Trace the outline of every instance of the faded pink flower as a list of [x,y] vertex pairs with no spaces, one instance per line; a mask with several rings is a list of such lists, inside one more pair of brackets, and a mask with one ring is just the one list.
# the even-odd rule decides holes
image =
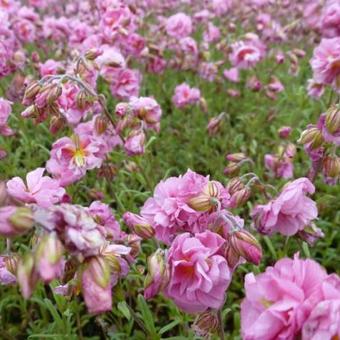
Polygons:
[[314,185],[306,178],[300,178],[290,183],[286,184],[279,196],[265,205],[258,205],[252,210],[252,215],[256,229],[263,234],[273,234],[274,232],[278,232],[284,235],[291,236],[302,230],[310,224],[312,220],[316,219],[318,214],[316,203],[306,195],[314,193],[315,189]]
[[47,208],[54,204],[60,203],[62,199],[65,194],[65,189],[60,186],[59,181],[51,178],[47,176],[43,176],[45,169],[43,168],[38,168],[26,174],[26,183],[19,177],[15,177],[7,182],[7,192],[15,199],[21,202],[26,203],[35,203],[42,207]]
[[179,39],[190,35],[192,31],[192,23],[191,18],[187,15],[183,13],[178,13],[168,18],[166,22],[166,31],[169,36]]
[[220,255],[221,249],[224,243],[224,239],[217,234],[210,231],[206,231],[192,236],[188,232],[177,236],[170,247],[167,259],[170,273],[169,282],[165,290],[165,294],[175,302],[178,307],[187,312],[192,313],[202,312],[210,308],[218,309],[224,304],[225,294],[231,280],[231,272],[228,266],[226,259]]

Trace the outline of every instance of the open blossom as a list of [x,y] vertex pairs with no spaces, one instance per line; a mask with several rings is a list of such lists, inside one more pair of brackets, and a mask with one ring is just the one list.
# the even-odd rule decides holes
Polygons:
[[262,42],[258,38],[252,37],[254,38],[243,41],[238,41],[231,45],[232,51],[229,57],[231,64],[235,67],[242,69],[248,69],[253,67],[263,58],[264,54],[265,48]]
[[289,236],[293,235],[307,227],[313,220],[317,218],[318,212],[316,203],[306,195],[313,194],[315,190],[314,185],[306,178],[299,178],[285,186],[279,196],[265,205],[257,205],[253,210],[252,215],[256,229],[263,234],[272,234],[276,232]]
[[140,89],[140,85],[142,77],[139,71],[126,68],[120,68],[115,72],[115,76],[110,85],[110,88],[112,95],[120,99],[128,99],[131,97],[138,97]]
[[[285,258],[280,260],[272,267],[267,267],[266,271],[256,276],[252,273],[247,274],[245,278],[245,292],[246,296],[241,305],[241,329],[243,340],[272,340],[277,339],[292,340],[297,338],[308,316],[311,312],[314,306],[314,295],[320,290],[320,286],[327,277],[326,271],[316,262],[310,259],[304,260],[299,259],[298,255],[295,255],[294,259]],[[306,337],[305,340],[313,338]]]
[[167,260],[169,268],[169,282],[166,288],[165,292],[167,296],[173,299],[177,306],[187,312],[192,313],[203,312],[210,308],[218,309],[223,305],[225,297],[225,292],[231,280],[231,272],[228,266],[226,259],[220,255],[221,248],[225,242],[224,239],[215,233],[208,231],[192,236],[187,232],[176,237],[169,250]]
[[192,23],[191,18],[187,15],[183,13],[178,13],[168,18],[166,22],[166,31],[169,36],[179,39],[190,35],[192,31]]
[[[156,238],[167,244],[171,243],[177,233],[185,231],[193,232],[193,233],[202,231],[207,228],[207,219],[209,215],[209,210],[213,209],[212,202],[212,197],[214,202],[219,202],[223,208],[229,203],[229,195],[220,183],[214,181],[209,183],[209,178],[198,174],[189,169],[183,176],[177,177],[171,177],[164,181],[161,181],[155,188],[153,197],[149,198],[145,203],[141,210],[141,216],[147,220],[155,230]],[[209,191],[213,187],[214,196],[210,196]]]
[[200,90],[196,88],[190,88],[189,84],[184,83],[180,85],[178,85],[175,89],[175,93],[172,99],[173,102],[176,107],[181,108],[189,105],[196,104],[200,99]]
[[114,240],[118,240],[125,234],[121,230],[119,224],[115,218],[110,207],[106,204],[99,201],[95,201],[91,203],[88,209],[89,213],[98,224],[103,227],[103,232],[107,238],[111,238]]
[[318,47],[315,48],[313,56],[310,62],[311,66],[313,70],[313,77],[316,83],[323,84],[334,85],[337,89],[339,86],[337,82],[340,75],[340,37],[336,37],[331,39],[322,39]]
[[72,138],[64,137],[58,140],[53,144],[51,152],[51,157],[46,164],[46,168],[55,178],[59,180],[60,184],[64,186],[74,182],[78,180],[85,175],[86,171],[91,169],[100,167],[104,158],[102,154],[103,149],[101,145],[97,140],[95,141],[91,140],[88,136],[84,135],[80,136],[76,135]]
[[45,169],[43,168],[38,168],[26,174],[26,184],[20,177],[15,177],[7,182],[7,192],[15,199],[21,202],[26,203],[36,203],[42,207],[48,207],[52,205],[60,202],[65,194],[65,189],[60,186],[59,181],[51,178],[47,176],[43,176]]
[[147,127],[153,129],[158,132],[160,128],[160,122],[162,111],[159,105],[156,100],[150,97],[132,97],[129,103],[131,107],[133,114],[144,121]]
[[328,38],[339,37],[340,35],[340,3],[336,0],[327,0],[323,8],[323,10],[321,18],[321,26],[320,28],[323,36]]

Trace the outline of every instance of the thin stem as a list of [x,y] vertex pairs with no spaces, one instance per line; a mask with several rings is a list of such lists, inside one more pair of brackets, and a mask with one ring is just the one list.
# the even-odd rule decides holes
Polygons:
[[219,326],[219,336],[220,340],[224,340],[225,338],[224,328],[222,316],[222,308],[217,311],[217,315]]

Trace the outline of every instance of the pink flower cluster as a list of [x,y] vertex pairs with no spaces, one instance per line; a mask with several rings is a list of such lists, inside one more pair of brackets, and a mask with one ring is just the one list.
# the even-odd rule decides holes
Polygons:
[[270,340],[279,339],[292,340],[298,338],[303,340],[334,339],[340,336],[340,277],[335,274],[327,275],[326,271],[315,260],[301,260],[297,253],[293,259],[285,258],[280,260],[272,267],[267,267],[265,272],[255,276],[252,272],[245,276],[245,298],[241,305],[241,329],[243,340]]
[[198,103],[201,97],[200,90],[196,88],[191,88],[188,84],[184,83],[177,86],[176,86],[174,95],[172,98],[172,100],[174,104],[177,108],[181,108]]

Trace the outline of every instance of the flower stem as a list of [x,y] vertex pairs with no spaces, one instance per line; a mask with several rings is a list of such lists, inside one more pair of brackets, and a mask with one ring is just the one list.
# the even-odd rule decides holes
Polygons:
[[223,322],[222,315],[222,308],[217,311],[218,322],[219,324],[219,336],[220,340],[224,340],[225,338]]

